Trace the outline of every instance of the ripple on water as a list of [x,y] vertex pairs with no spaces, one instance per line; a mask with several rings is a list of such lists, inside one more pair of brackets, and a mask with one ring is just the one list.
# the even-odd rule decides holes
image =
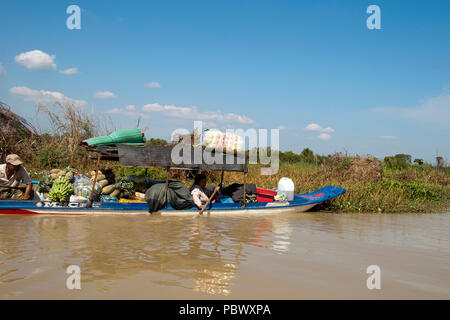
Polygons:
[[[103,293],[113,291],[118,284],[143,274],[156,285],[213,295],[227,296],[233,292],[241,268],[252,264],[258,257],[288,264],[301,264],[304,257],[335,256],[339,253],[344,254],[348,248],[336,243],[357,243],[359,247],[378,245],[387,248],[398,247],[446,254],[450,253],[450,214],[435,215],[391,214],[382,215],[376,214],[359,215],[343,214],[297,214],[226,217],[200,217],[194,218],[150,216],[118,217],[0,217],[0,292],[3,297],[25,294],[35,287],[56,292],[61,289],[52,281],[46,284],[44,280],[53,279],[56,274],[64,281],[66,267],[73,264],[81,266],[84,285]],[[258,272],[270,267],[263,264],[253,266]],[[448,259],[442,258],[442,264],[448,266]],[[331,263],[323,259],[324,264]]]

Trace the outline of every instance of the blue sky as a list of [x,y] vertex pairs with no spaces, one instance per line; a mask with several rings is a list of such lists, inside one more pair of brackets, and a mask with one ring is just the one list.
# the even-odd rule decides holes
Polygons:
[[[160,1],[1,1],[0,16],[3,25],[0,29],[0,100],[10,105],[14,111],[30,119],[34,118],[36,101],[40,100],[49,103],[60,98],[76,100],[87,110],[93,110],[102,118],[110,117],[117,128],[135,127],[138,115],[143,115],[142,125],[148,125],[147,136],[167,139],[175,128],[192,129],[194,119],[204,119],[211,128],[283,128],[280,132],[280,149],[300,152],[305,146],[321,154],[341,152],[382,157],[401,152],[432,162],[437,153],[450,161],[450,1],[440,1]],[[66,9],[71,3],[81,7],[81,30],[69,30],[66,26]],[[377,4],[381,10],[381,30],[369,30],[366,26],[367,6]]]

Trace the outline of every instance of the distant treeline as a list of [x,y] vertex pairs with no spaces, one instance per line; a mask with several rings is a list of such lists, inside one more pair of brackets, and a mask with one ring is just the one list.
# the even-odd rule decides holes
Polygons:
[[[280,163],[287,163],[291,164],[300,163],[305,164],[326,165],[331,163],[336,159],[352,159],[352,157],[339,152],[329,155],[323,155],[315,154],[310,148],[305,148],[298,154],[292,151],[285,151],[287,152],[278,151]],[[397,155],[384,157],[384,160],[379,159],[387,168],[400,170],[408,168],[412,166],[421,167],[431,167],[434,165],[426,163],[423,159],[415,158],[412,162],[412,156],[407,154],[395,154]],[[157,138],[152,138],[146,142],[147,144],[164,146],[169,144],[166,140]],[[449,166],[443,158],[438,156],[436,159],[436,167],[444,167]],[[270,147],[266,150],[263,150],[269,157],[271,153]],[[253,152],[259,153],[259,149],[252,149]],[[246,154],[249,155],[250,151],[246,150]]]

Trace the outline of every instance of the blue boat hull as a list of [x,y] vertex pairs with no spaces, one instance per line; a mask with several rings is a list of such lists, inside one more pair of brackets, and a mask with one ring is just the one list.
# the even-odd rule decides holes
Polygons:
[[[25,201],[8,200],[4,201],[0,201],[0,214],[33,214],[56,215],[114,215],[121,214],[125,215],[140,214],[149,214],[147,203],[94,203],[92,208],[86,208],[87,202],[70,203],[62,204],[62,203],[47,201]],[[303,212],[308,210],[320,203],[330,200],[346,192],[346,190],[341,188],[331,186],[327,186],[313,192],[299,195],[295,195],[293,201],[275,202],[247,203],[244,209],[240,203],[218,203],[210,204],[204,214],[228,214],[267,213]],[[166,215],[187,215],[198,214],[198,208],[193,208],[182,210],[175,210],[169,205],[165,208],[161,209],[157,214]]]

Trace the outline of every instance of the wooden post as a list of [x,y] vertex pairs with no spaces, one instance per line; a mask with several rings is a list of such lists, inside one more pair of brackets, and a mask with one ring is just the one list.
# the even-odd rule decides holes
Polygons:
[[220,184],[219,185],[221,189],[223,181],[224,175],[224,171],[222,171],[221,176]]
[[99,151],[97,159],[96,168],[95,174],[92,187],[91,190],[91,192],[87,206],[88,208],[92,207],[93,198],[95,190],[95,186],[97,181],[98,173],[100,162],[101,155]]
[[167,191],[168,188],[169,174],[170,167],[166,167],[166,181],[165,185]]
[[169,177],[169,173],[170,167],[166,167],[166,181],[165,185],[166,193],[166,201],[165,206],[167,209],[167,197],[168,189]]
[[246,174],[244,171],[244,184],[243,199],[243,208],[247,207],[246,206]]

